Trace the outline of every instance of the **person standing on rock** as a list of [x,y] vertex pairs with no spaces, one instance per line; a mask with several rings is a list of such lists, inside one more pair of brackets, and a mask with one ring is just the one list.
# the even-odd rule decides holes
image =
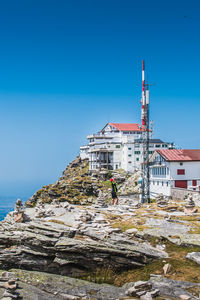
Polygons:
[[112,187],[112,193],[111,191],[112,195],[112,205],[117,205],[118,203],[117,188],[117,182],[116,184],[115,178],[112,178],[110,179]]

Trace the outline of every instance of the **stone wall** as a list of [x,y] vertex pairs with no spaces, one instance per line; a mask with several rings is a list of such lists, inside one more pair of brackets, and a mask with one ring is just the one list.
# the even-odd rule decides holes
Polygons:
[[184,197],[188,195],[189,192],[193,197],[194,198],[198,200],[200,199],[200,193],[199,191],[195,191],[179,188],[171,188],[171,195],[173,199],[184,199]]

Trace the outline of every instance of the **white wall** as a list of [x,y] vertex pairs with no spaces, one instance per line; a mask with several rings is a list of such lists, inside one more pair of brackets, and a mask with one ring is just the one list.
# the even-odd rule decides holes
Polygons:
[[[174,180],[195,180],[200,179],[200,162],[196,162],[195,161],[191,162],[182,162],[182,165],[180,165],[180,162],[170,162],[171,178]],[[185,169],[185,175],[177,175],[177,169]]]
[[162,193],[162,194],[166,196],[170,196],[171,194],[171,181],[165,179],[161,180],[160,179],[154,180],[152,179],[150,182],[150,197],[152,197],[153,198]]

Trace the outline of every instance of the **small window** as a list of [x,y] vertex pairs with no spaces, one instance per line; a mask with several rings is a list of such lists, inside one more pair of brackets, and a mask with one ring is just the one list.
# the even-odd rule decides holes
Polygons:
[[116,145],[116,148],[120,148],[120,145]]
[[169,184],[167,180],[166,184],[167,188]]
[[156,144],[158,145],[155,145],[156,148],[160,148],[160,145]]
[[137,154],[140,154],[140,151],[136,151],[133,153]]
[[136,161],[139,161],[139,158],[136,158]]
[[159,185],[159,181],[157,181],[157,185]]
[[118,169],[118,164],[116,164],[116,169]]
[[162,180],[162,182],[162,187],[164,184]]
[[197,186],[197,180],[192,180],[192,186]]
[[128,150],[131,150],[133,148],[128,148]]
[[128,164],[129,162],[129,164],[133,162],[129,161]]
[[130,157],[133,155],[129,154],[127,155]]
[[181,167],[183,164],[181,161],[180,163]]
[[177,169],[177,175],[185,175],[185,169]]

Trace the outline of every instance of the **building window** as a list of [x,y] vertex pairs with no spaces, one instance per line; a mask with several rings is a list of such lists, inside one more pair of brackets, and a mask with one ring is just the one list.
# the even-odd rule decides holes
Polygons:
[[118,164],[116,164],[116,169],[118,169]]
[[139,161],[139,158],[136,158],[136,161]]
[[192,186],[197,186],[197,180],[192,180]]
[[162,187],[164,184],[162,180],[162,182]]
[[120,148],[120,145],[116,145],[116,148]]
[[181,161],[180,163],[181,167],[183,164]]
[[177,175],[185,175],[185,169],[177,169]]
[[133,155],[129,154],[127,155],[130,157]]
[[159,185],[159,181],[157,181],[157,185]]
[[133,162],[129,161],[128,164],[129,162],[129,164]]
[[155,145],[156,148],[160,148],[160,145]]
[[136,151],[133,153],[137,154],[140,154],[140,151]]
[[167,180],[166,184],[167,188],[169,184]]
[[128,148],[128,150],[131,150],[133,148]]

